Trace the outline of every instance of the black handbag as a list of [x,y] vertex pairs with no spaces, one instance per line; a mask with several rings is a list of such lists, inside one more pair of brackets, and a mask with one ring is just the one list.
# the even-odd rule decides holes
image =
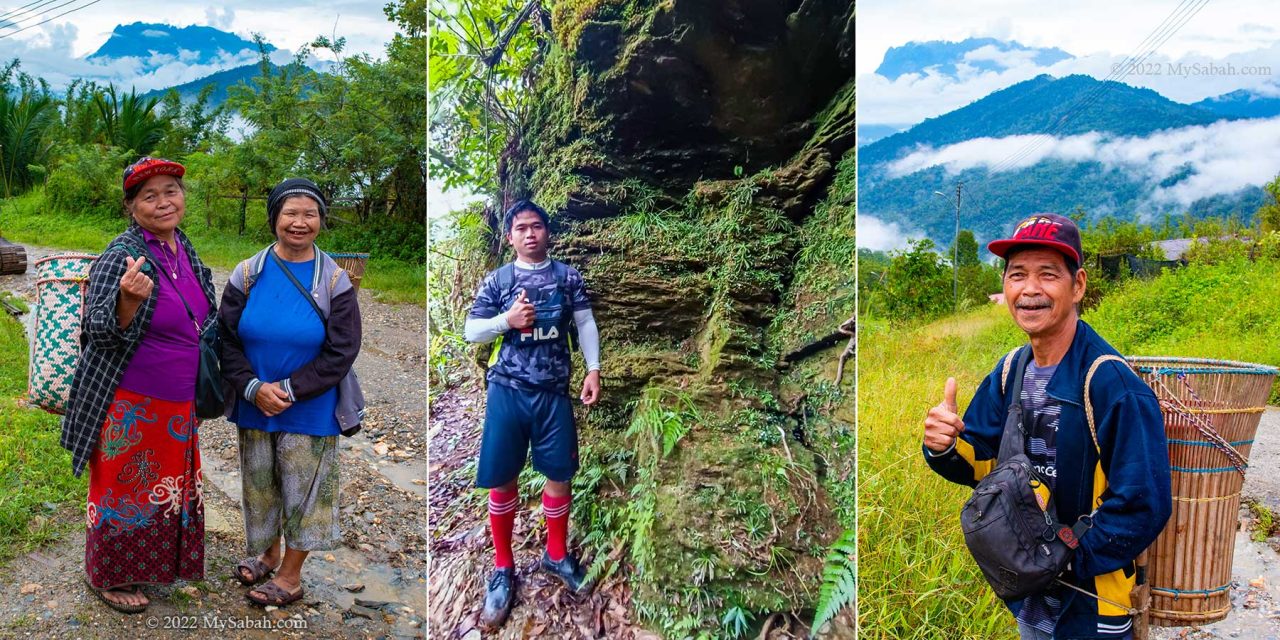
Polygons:
[[1091,525],[1090,518],[1081,518],[1073,527],[1060,523],[1056,517],[1056,508],[1051,495],[1043,509],[1038,501],[1031,482],[1045,482],[1034,471],[1025,451],[1021,394],[1024,373],[1031,349],[1025,346],[1017,360],[1009,408],[995,468],[979,482],[961,512],[961,527],[967,546],[996,595],[1005,601],[1018,600],[1043,591],[1050,586],[1067,567],[1074,556],[1080,538]]
[[186,310],[198,337],[199,351],[195,392],[196,416],[204,420],[224,416],[225,400],[223,383],[220,371],[219,348],[219,339],[216,323],[210,323],[208,328],[202,332],[191,308],[183,296],[175,281],[168,271],[158,264],[157,268],[171,284]]

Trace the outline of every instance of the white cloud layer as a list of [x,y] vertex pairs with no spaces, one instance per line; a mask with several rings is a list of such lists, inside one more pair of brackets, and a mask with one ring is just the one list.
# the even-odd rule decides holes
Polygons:
[[906,248],[910,240],[923,237],[923,233],[904,230],[900,224],[895,222],[886,222],[876,217],[859,212],[857,220],[857,247],[879,251],[888,251]]
[[[908,175],[932,166],[941,166],[952,174],[973,168],[1017,170],[1049,159],[1071,161],[1096,161],[1108,168],[1126,171],[1142,182],[1155,186],[1152,198],[1153,202],[1185,205],[1215,195],[1232,194],[1247,186],[1264,184],[1273,179],[1280,164],[1280,117],[1268,119],[1221,121],[1208,125],[1165,130],[1146,137],[1115,137],[1094,132],[1067,137],[1019,136],[974,139],[938,148],[921,148],[890,164],[887,170],[891,177]],[[1003,161],[1027,148],[1033,142],[1039,145],[1015,165]],[[1184,173],[1189,167],[1192,174],[1167,187],[1158,186],[1160,182]],[[863,241],[863,216],[859,215],[859,242]]]

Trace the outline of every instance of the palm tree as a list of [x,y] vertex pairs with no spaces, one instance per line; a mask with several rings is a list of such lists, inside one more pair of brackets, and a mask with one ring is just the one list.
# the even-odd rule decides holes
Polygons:
[[23,87],[19,95],[14,95],[9,87],[0,88],[0,177],[3,181],[5,198],[32,185],[31,165],[41,165],[48,155],[49,146],[44,134],[51,123],[55,112],[52,99],[48,96]]
[[142,99],[132,89],[128,95],[117,96],[115,87],[111,85],[104,91],[98,92],[93,98],[100,117],[98,132],[102,140],[123,150],[131,151],[136,154],[143,155],[151,153],[164,137],[167,123],[156,115],[155,108],[158,103],[158,98]]

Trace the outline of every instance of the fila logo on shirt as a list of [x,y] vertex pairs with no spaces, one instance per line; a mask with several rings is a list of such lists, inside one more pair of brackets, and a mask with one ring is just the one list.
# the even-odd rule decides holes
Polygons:
[[536,342],[557,339],[559,336],[558,328],[554,325],[546,327],[536,326],[522,330],[520,333],[520,342],[523,343],[529,340]]

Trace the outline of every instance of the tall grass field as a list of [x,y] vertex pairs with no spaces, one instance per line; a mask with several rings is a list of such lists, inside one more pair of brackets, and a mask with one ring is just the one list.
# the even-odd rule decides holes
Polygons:
[[[990,306],[921,326],[894,326],[868,318],[860,319],[858,468],[859,637],[863,639],[1013,639],[1018,636],[1011,615],[989,589],[965,547],[959,528],[959,511],[970,490],[947,482],[929,470],[922,457],[923,418],[929,408],[941,401],[946,377],[956,376],[962,413],[980,382],[1007,351],[1026,341],[1004,307]],[[1130,281],[1083,315],[1085,319],[1123,354],[1232,359],[1280,366],[1280,262],[1234,260],[1215,265],[1193,265],[1147,281]]]

